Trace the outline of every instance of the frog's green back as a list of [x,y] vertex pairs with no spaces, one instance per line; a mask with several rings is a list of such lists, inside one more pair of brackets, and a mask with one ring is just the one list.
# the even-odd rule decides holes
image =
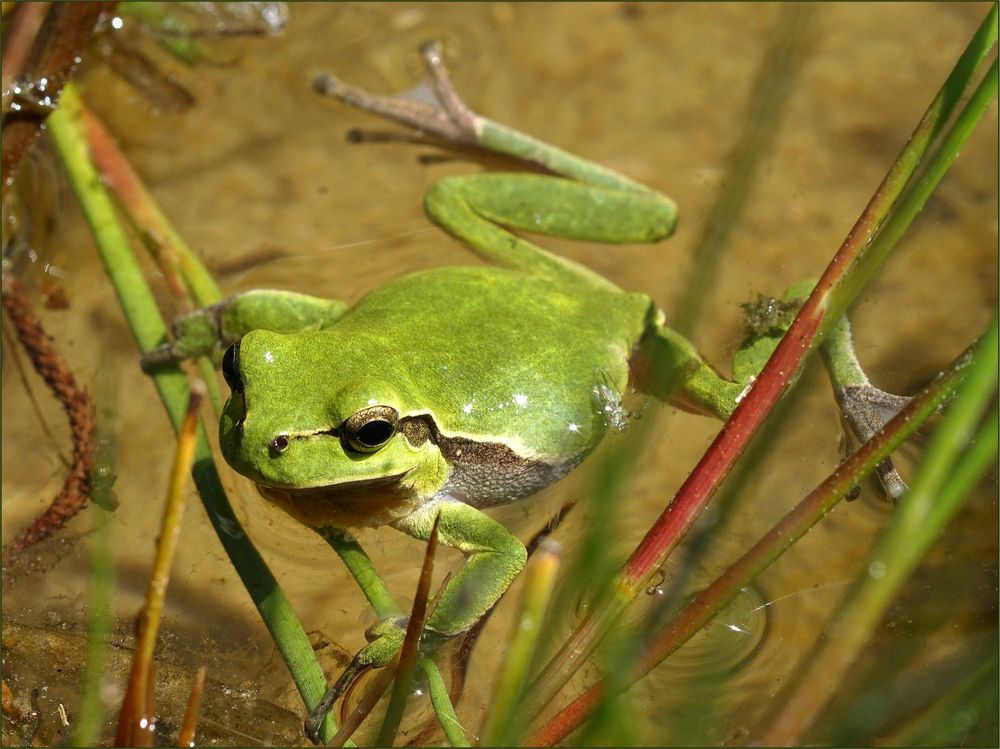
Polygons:
[[370,378],[387,382],[404,400],[400,414],[430,413],[441,432],[448,436],[468,436],[478,440],[491,437],[515,448],[521,456],[567,457],[590,450],[603,433],[604,420],[594,386],[605,386],[609,392],[622,394],[628,383],[628,359],[652,312],[652,302],[644,295],[574,289],[557,289],[551,281],[492,267],[448,267],[409,275],[378,288],[349,309],[333,328],[313,335],[334,335],[343,352],[350,352],[353,366],[338,355],[333,375],[363,383]]

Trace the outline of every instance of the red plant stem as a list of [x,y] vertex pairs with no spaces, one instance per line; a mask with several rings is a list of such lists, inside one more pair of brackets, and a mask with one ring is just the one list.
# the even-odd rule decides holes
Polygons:
[[603,698],[606,685],[606,681],[602,680],[590,688],[563,709],[528,740],[522,745],[530,747],[551,747],[562,741],[581,725],[594,710]]
[[[959,85],[968,65],[976,66],[991,46],[978,43],[990,23],[988,18],[971,42],[917,125],[908,141],[871,198],[755,383],[668,507],[663,512],[626,564],[622,579],[630,596],[640,587],[645,577],[660,566],[705,506],[800,368],[808,351],[818,343],[824,328],[828,329],[846,309],[860,285],[861,277],[872,274],[890,248],[882,248],[878,256],[866,252],[882,222],[903,192],[932,139],[938,134],[957,102],[964,86]],[[835,287],[843,292],[831,297]]]
[[[963,355],[905,407],[876,435],[857,450],[825,480],[774,526],[749,550],[691,602],[645,652],[629,683],[639,680],[704,627],[718,611],[734,598],[743,585],[748,584],[819,521],[845,496],[860,477],[870,472],[879,461],[918,428],[951,393],[964,373],[969,356]],[[583,722],[603,696],[606,685],[603,680],[582,694],[534,735],[529,746],[550,746],[563,740]]]
[[81,117],[91,157],[110,189],[120,201],[142,233],[147,245],[154,248],[157,259],[173,295],[178,298],[184,298],[186,292],[179,254],[170,241],[171,229],[135,171],[122,153],[114,139],[98,118],[85,106],[81,106]]
[[48,10],[48,2],[21,2],[8,23],[6,44],[3,49],[0,63],[3,73],[3,90],[7,92],[24,67],[33,41]]
[[871,239],[878,225],[878,216],[884,216],[900,191],[900,186],[889,183],[890,171],[823,274],[758,378],[668,506],[647,533],[624,566],[623,581],[631,598],[641,586],[646,577],[660,567],[705,507],[799,371],[809,350],[817,344],[820,328],[827,320],[831,290],[846,277],[848,269]]
[[887,177],[842,244],[754,384],[693,470],[626,562],[613,596],[582,621],[574,634],[551,660],[531,689],[539,704],[547,704],[558,689],[557,685],[566,668],[573,669],[591,652],[628,604],[646,585],[648,578],[660,568],[703,510],[798,372],[809,350],[817,344],[821,327],[828,319],[831,289],[844,279],[848,269],[871,239],[878,225],[878,216],[884,215],[901,190],[901,185],[887,185]]
[[699,515],[734,465],[785,390],[801,364],[804,353],[815,339],[822,317],[817,296],[814,292],[770,360],[765,371],[722,429],[695,468],[679,489],[675,497],[647,533],[626,563],[623,573],[623,582],[628,597],[632,598],[647,576],[660,567]]
[[428,604],[433,572],[434,559],[438,543],[439,514],[434,521],[426,549],[419,580],[404,640],[399,657],[399,664],[396,670],[395,683],[383,723],[380,728],[376,744],[380,746],[392,746],[409,695],[411,679],[418,655],[418,645],[428,614]]
[[656,569],[660,567],[702,511],[801,367],[808,352],[819,343],[825,331],[833,326],[894,245],[900,230],[895,226],[885,242],[876,242],[876,235],[910,181],[934,137],[941,131],[967,87],[975,70],[992,47],[996,36],[996,9],[994,5],[929,106],[909,140],[868,203],[760,375],[687,480],[626,562],[614,595],[583,621],[543,670],[531,689],[538,710],[548,703],[596,645]]
[[181,728],[178,734],[178,747],[195,747],[195,742],[198,718],[208,669],[202,665],[196,673],[189,696]]

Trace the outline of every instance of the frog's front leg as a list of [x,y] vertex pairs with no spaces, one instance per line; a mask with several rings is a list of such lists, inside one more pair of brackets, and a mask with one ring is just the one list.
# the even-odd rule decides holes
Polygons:
[[264,289],[244,292],[207,307],[199,309],[174,319],[172,340],[145,354],[141,361],[143,369],[147,371],[163,364],[201,356],[209,356],[218,360],[226,348],[251,330],[263,329],[283,333],[292,333],[321,329],[330,325],[341,316],[347,307],[345,303],[287,291]]
[[[438,541],[463,552],[467,558],[462,568],[450,578],[438,597],[434,610],[425,625],[420,647],[430,653],[449,638],[467,631],[496,603],[524,567],[527,557],[525,546],[501,525],[473,507],[449,498],[430,501],[391,525],[397,529],[421,540],[429,540],[436,519],[438,519]],[[355,677],[365,670],[387,666],[402,647],[407,625],[407,617],[391,617],[381,621],[366,632],[369,644],[360,650],[306,720],[306,732],[313,741],[318,743],[318,730],[327,712]]]
[[444,498],[429,503],[394,523],[395,528],[421,540],[429,539],[435,518],[439,518],[438,537],[440,542],[459,550],[467,557],[465,565],[447,582],[425,627],[430,633],[450,637],[468,630],[495,604],[524,567],[527,557],[524,545],[502,525],[470,505],[448,498]]

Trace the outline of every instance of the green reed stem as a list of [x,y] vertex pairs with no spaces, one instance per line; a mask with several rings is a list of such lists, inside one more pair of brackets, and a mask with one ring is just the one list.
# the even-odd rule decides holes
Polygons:
[[[81,121],[80,98],[74,86],[66,85],[59,107],[48,119],[49,130],[88,223],[107,273],[114,287],[127,320],[141,351],[150,351],[166,339],[166,327],[121,226],[111,200],[90,158]],[[318,703],[326,689],[325,677],[302,627],[272,574],[239,523],[221,485],[204,428],[200,424],[192,473],[210,521],[288,666],[302,697],[308,706]],[[188,394],[187,378],[177,366],[164,367],[153,376],[153,381],[176,432],[183,420]],[[336,729],[332,716],[323,725],[323,737],[331,737]]]
[[[893,247],[925,203],[996,94],[996,62],[991,66],[959,117],[940,140],[939,148],[928,161],[927,155],[973,81],[977,69],[997,39],[997,8],[994,4],[889,171],[755,383],[712,445],[628,560],[616,590],[581,623],[530,688],[536,709],[542,710],[617,621],[620,615],[685,536],[777,403],[797,377],[806,356],[838,320]],[[554,718],[533,740],[556,741],[584,719],[577,700],[565,715]],[[926,162],[927,166],[917,178],[918,167]]]

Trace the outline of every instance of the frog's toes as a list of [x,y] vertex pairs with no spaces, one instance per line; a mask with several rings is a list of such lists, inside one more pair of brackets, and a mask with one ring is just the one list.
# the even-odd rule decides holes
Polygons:
[[[837,392],[838,402],[842,413],[854,436],[862,443],[869,440],[909,402],[910,398],[892,394],[868,384],[846,386]],[[907,485],[901,478],[889,456],[876,466],[876,473],[885,492],[893,502],[897,501],[907,489]]]
[[477,144],[479,140],[477,124],[480,118],[458,96],[444,62],[440,43],[434,41],[423,44],[421,50],[430,84],[421,84],[413,92],[392,96],[382,96],[373,94],[351,85],[328,73],[319,74],[313,81],[313,87],[317,92],[334,98],[354,107],[399,123],[424,133],[429,133],[450,143]]
[[759,294],[756,301],[747,303],[741,305],[744,315],[744,326],[745,342],[749,342],[765,337],[773,337],[780,338],[787,330],[801,305],[802,299],[798,298],[789,300],[775,298]]
[[358,655],[351,662],[344,670],[334,684],[330,686],[324,696],[316,706],[311,710],[304,723],[304,732],[314,745],[319,745],[323,743],[320,733],[325,718],[332,706],[356,680],[368,670],[369,666],[360,663]]
[[409,618],[405,616],[384,618],[367,630],[365,634],[369,644],[359,651],[319,702],[310,712],[305,722],[304,729],[307,736],[315,744],[321,744],[320,730],[326,715],[337,700],[341,697],[354,681],[371,668],[380,668],[390,664],[403,645]]

